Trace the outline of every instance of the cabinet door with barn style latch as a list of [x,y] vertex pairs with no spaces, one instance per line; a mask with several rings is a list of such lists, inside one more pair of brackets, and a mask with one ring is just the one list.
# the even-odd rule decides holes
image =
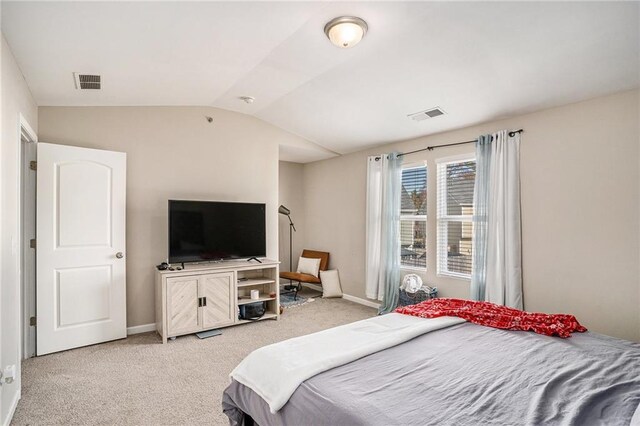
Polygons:
[[236,316],[235,309],[235,287],[232,272],[203,275],[199,277],[199,293],[201,308],[201,328],[206,329],[233,324]]
[[178,277],[168,278],[166,283],[167,311],[167,323],[168,335],[173,336],[200,330],[199,316],[198,276],[186,276]]

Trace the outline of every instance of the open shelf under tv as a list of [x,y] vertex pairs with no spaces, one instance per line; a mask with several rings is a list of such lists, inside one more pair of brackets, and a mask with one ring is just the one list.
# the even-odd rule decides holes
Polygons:
[[267,284],[271,284],[275,283],[275,279],[264,277],[260,277],[262,278],[248,279],[244,281],[238,281],[237,286],[239,288],[245,287],[262,285]]
[[[276,319],[277,315],[276,314],[268,313],[262,317],[258,320],[272,319]],[[238,324],[243,324],[248,323],[255,322],[255,320],[238,320]]]
[[266,301],[275,300],[275,297],[269,297],[268,295],[266,296],[261,295],[258,299],[244,298],[239,298],[237,303],[239,304],[237,305],[243,305],[258,302]]

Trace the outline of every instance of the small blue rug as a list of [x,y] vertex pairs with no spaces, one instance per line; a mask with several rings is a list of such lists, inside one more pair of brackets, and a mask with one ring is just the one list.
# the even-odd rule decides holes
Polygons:
[[285,308],[300,306],[310,302],[314,301],[314,299],[305,297],[299,294],[294,301],[294,293],[288,293],[286,294],[280,294],[280,305]]

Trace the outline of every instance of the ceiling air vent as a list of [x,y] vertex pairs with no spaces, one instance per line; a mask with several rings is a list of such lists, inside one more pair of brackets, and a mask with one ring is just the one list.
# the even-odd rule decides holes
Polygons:
[[101,76],[96,74],[88,74],[74,73],[74,77],[76,89],[86,90],[91,89],[97,90],[101,89]]
[[437,117],[446,114],[440,107],[436,107],[427,110],[407,115],[409,118],[415,121],[423,121],[428,119]]

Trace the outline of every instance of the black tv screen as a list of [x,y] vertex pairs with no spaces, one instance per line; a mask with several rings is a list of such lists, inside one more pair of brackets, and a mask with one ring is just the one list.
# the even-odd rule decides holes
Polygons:
[[191,262],[262,257],[266,254],[265,204],[225,202],[189,201],[169,200],[169,263]]

